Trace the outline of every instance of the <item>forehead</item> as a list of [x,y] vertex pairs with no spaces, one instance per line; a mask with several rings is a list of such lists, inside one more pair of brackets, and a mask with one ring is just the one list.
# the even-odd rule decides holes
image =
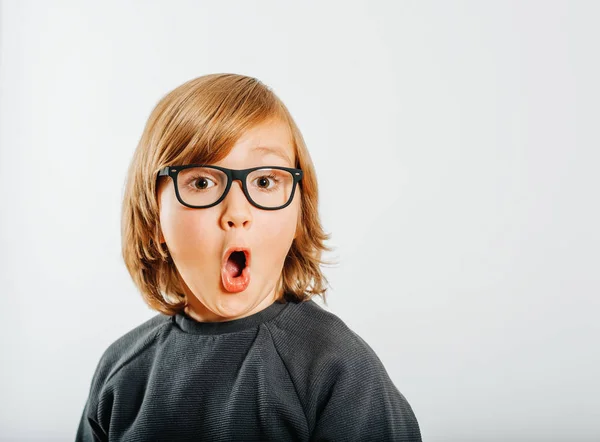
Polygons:
[[267,146],[259,145],[261,146],[256,146],[250,149],[250,154],[256,156],[265,157],[270,156],[274,156],[278,158],[293,164],[292,158],[293,152],[290,153],[285,147],[277,146]]
[[258,161],[263,160],[272,163],[280,163],[282,162],[291,167],[294,165],[295,154],[291,134],[288,125],[279,120],[262,123],[244,132],[234,145],[232,149],[223,161],[233,160],[234,161]]

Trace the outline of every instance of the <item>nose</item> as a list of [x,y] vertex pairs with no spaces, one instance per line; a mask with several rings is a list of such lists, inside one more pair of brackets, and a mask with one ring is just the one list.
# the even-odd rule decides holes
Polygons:
[[240,180],[234,180],[232,183],[228,193],[222,203],[224,208],[222,218],[222,223],[224,230],[233,227],[249,227],[251,220],[251,214],[250,203],[247,199],[243,191],[242,184]]

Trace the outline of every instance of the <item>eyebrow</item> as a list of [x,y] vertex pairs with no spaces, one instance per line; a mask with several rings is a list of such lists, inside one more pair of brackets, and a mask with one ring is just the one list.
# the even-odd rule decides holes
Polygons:
[[253,152],[258,152],[263,154],[272,154],[277,156],[287,161],[291,164],[293,165],[293,163],[289,157],[288,158],[287,154],[280,149],[275,147],[263,146],[257,146],[252,149]]

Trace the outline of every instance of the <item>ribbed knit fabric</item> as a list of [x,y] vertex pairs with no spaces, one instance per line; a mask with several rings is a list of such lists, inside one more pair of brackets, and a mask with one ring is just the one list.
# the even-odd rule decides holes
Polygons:
[[76,436],[76,441],[317,441],[421,441],[420,429],[410,405],[392,382],[379,358],[365,341],[355,333],[337,316],[311,300],[304,302],[274,303],[265,309],[247,317],[224,322],[201,323],[183,314],[172,316],[159,314],[119,338],[106,349],[96,368]]

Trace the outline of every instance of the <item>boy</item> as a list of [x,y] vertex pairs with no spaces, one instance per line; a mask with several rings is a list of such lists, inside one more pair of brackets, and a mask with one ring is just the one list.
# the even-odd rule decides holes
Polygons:
[[327,278],[320,272],[321,256],[329,235],[324,233],[318,215],[318,189],[315,171],[301,134],[286,107],[271,90],[254,78],[231,74],[211,74],[184,83],[163,98],[151,114],[131,163],[123,204],[122,233],[124,262],[147,304],[160,313],[118,339],[104,353],[96,369],[75,440],[178,441],[330,440],[351,441],[380,440],[421,441],[419,426],[410,405],[393,384],[381,362],[369,345],[338,318],[315,303],[312,296],[325,297]]

